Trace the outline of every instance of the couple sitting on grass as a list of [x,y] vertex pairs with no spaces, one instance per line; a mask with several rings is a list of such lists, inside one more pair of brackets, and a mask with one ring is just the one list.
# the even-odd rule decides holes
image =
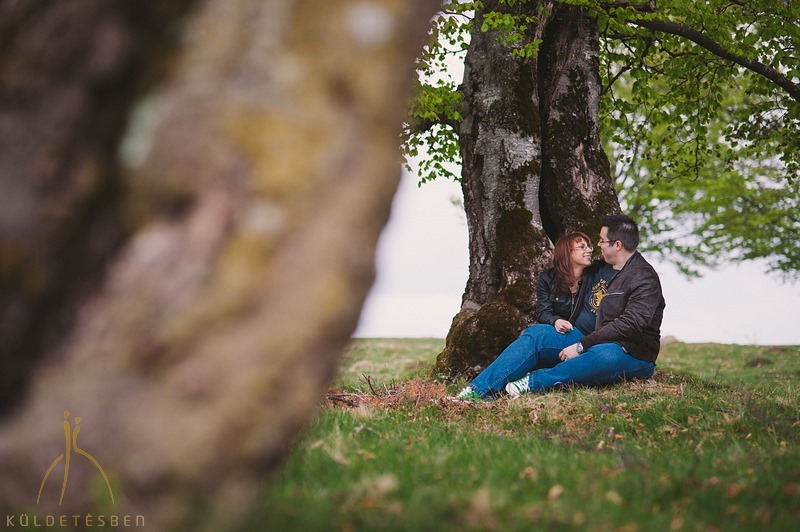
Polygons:
[[542,274],[537,287],[538,309],[538,324],[531,325],[467,386],[458,394],[457,399],[480,400],[493,398],[504,390],[513,397],[528,392],[540,392],[571,385],[599,385],[652,376],[660,346],[660,330],[665,304],[658,274],[638,251],[639,231],[635,222],[625,215],[611,215],[603,219],[598,244],[604,260],[592,261],[592,244],[588,236],[579,232],[563,235],[555,244],[553,267]]

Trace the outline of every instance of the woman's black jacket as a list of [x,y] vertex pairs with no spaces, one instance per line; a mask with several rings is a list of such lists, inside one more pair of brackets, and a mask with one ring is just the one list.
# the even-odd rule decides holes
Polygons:
[[550,268],[541,274],[538,282],[536,291],[538,303],[537,322],[554,325],[556,319],[565,319],[574,324],[582,309],[582,304],[587,287],[586,278],[588,270],[599,267],[600,261],[596,261],[590,266],[584,270],[576,297],[573,299],[569,291],[555,291],[555,268]]

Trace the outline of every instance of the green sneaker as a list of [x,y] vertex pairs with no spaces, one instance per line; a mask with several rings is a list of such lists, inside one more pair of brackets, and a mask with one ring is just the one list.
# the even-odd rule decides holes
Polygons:
[[528,376],[526,376],[518,380],[509,382],[506,386],[505,389],[508,394],[513,397],[519,397],[520,395],[529,391]]
[[486,398],[483,397],[476,392],[475,389],[470,386],[467,386],[458,393],[455,399],[465,401],[486,401]]

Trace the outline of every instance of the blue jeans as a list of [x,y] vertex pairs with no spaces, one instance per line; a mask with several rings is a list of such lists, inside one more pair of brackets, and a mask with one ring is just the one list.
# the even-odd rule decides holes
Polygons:
[[562,362],[558,356],[562,349],[579,341],[585,335],[576,328],[565,334],[558,333],[552,325],[536,324],[529,327],[513,342],[483,371],[470,384],[478,394],[484,397],[492,397],[504,389],[507,383],[528,376],[529,391],[540,392],[573,384],[588,385],[602,385],[635,378],[649,378],[654,372],[655,364],[628,355],[618,344],[612,343],[595,345],[577,357]]

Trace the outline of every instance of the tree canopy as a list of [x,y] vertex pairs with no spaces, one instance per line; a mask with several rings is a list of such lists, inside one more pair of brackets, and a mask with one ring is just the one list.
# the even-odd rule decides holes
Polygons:
[[[665,256],[688,274],[695,274],[699,265],[714,266],[723,262],[765,258],[770,269],[792,279],[800,278],[800,215],[800,50],[800,3],[784,0],[737,1],[719,0],[691,3],[675,0],[619,1],[567,0],[562,3],[582,6],[599,21],[601,34],[600,69],[604,89],[600,112],[602,137],[615,174],[616,188],[623,208],[640,222],[647,250]],[[440,177],[458,179],[445,163],[458,160],[457,128],[461,90],[445,70],[466,49],[474,10],[483,8],[482,3],[451,0],[435,19],[430,39],[419,62],[420,83],[407,126],[404,150],[408,158],[427,152],[420,164],[421,182]],[[514,50],[522,58],[535,56],[540,42],[527,35],[536,22],[519,7],[530,0],[501,0],[507,8],[503,13],[489,13],[482,19],[482,31],[499,30],[508,43],[527,42]]]

